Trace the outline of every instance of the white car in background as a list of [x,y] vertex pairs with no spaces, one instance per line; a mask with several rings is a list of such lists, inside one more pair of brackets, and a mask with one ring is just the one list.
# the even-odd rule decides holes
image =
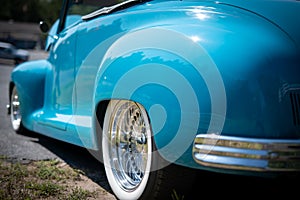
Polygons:
[[0,58],[5,59],[7,59],[14,60],[15,64],[19,64],[21,63],[29,60],[29,52],[26,50],[16,48],[15,46],[9,43],[4,42],[0,42]]

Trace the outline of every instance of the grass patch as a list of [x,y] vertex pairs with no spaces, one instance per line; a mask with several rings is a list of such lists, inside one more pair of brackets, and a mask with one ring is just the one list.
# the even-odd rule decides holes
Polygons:
[[75,187],[70,194],[68,198],[70,200],[77,200],[86,199],[93,196],[94,195],[86,190],[81,189],[83,188]]
[[57,166],[59,163],[59,161],[55,160],[51,161],[44,162],[46,161],[40,161],[36,163],[37,169],[37,175],[40,179],[45,180],[54,180],[59,181],[68,177],[66,176],[68,175],[65,170],[58,168]]
[[59,161],[60,160],[40,161],[36,161],[25,164],[16,163],[7,161],[5,156],[0,156],[0,199],[11,200],[17,199],[19,200],[42,199],[56,199],[79,200],[91,199],[95,195],[93,191],[86,190],[76,185],[79,181],[82,181],[81,176],[82,173],[78,170],[74,170],[66,164]]
[[52,182],[47,181],[47,182],[38,183],[34,183],[32,182],[26,183],[25,188],[30,190],[36,195],[34,196],[43,197],[48,197],[58,195],[59,195],[63,192],[61,192],[64,188],[64,187]]

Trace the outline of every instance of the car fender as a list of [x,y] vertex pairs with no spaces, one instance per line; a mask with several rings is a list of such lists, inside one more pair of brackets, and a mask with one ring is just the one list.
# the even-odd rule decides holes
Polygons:
[[[144,106],[148,113],[151,123],[156,144],[159,148],[160,153],[168,160],[175,160],[185,152],[191,145],[199,127],[200,114],[200,108],[208,121],[202,128],[217,131],[222,129],[226,112],[226,97],[223,83],[220,74],[213,61],[202,46],[180,33],[169,29],[161,28],[150,28],[130,33],[121,37],[107,50],[99,69],[95,82],[94,101],[95,108],[98,102],[111,99],[128,99],[139,103]],[[164,38],[164,42],[158,41],[158,37]],[[214,115],[205,115],[209,113],[214,113]],[[174,150],[171,155],[170,149]],[[138,43],[134,42],[136,40],[140,41]],[[201,59],[201,64],[197,61]],[[178,127],[173,125],[178,123]],[[210,123],[214,120],[214,124]]]
[[43,107],[44,101],[45,78],[47,72],[51,67],[50,63],[46,60],[39,60],[35,61],[31,61],[23,63],[17,66],[13,71],[11,75],[11,81],[17,88],[21,104],[22,122],[25,127],[31,130],[33,123],[32,116],[33,112]]
[[[183,10],[179,15],[181,19],[175,18],[162,25],[155,27],[145,27],[113,36],[103,49],[103,43],[95,47],[87,57],[84,62],[89,64],[81,66],[76,79],[76,85],[82,88],[77,91],[77,112],[86,113],[87,109],[91,111],[85,116],[92,116],[90,123],[97,121],[93,110],[100,102],[113,99],[125,99],[135,101],[143,105],[148,112],[152,127],[155,141],[163,157],[170,161],[174,161],[190,148],[194,137],[198,133],[233,134],[246,137],[251,134],[260,137],[268,137],[275,132],[285,134],[289,131],[283,125],[273,126],[273,122],[279,120],[289,123],[290,118],[284,120],[264,112],[265,99],[270,101],[268,109],[274,106],[270,100],[278,97],[278,91],[282,85],[279,77],[282,66],[276,65],[276,74],[269,73],[271,68],[266,67],[274,64],[274,58],[281,54],[284,58],[279,58],[281,63],[293,57],[297,57],[297,48],[289,36],[273,24],[261,17],[246,11],[219,5],[215,6],[226,8],[209,12],[200,8]],[[276,84],[268,91],[260,86],[260,81],[266,82],[275,80]],[[299,69],[295,68],[298,61],[294,60],[290,67],[295,74]],[[87,92],[86,87],[94,83],[94,90]],[[85,110],[87,103],[92,101],[92,106]],[[290,81],[295,82],[298,78],[293,75]],[[101,61],[91,68],[94,60]],[[97,74],[92,79],[86,74]],[[240,85],[243,81],[247,83],[245,88]],[[261,125],[263,121],[267,124],[262,130]],[[285,116],[287,111],[279,110]],[[240,110],[246,108],[246,113]],[[247,122],[248,126],[244,126]]]
[[[254,134],[258,137],[276,137],[288,133],[294,138],[297,134],[296,127],[291,126],[291,110],[282,110],[281,107],[285,107],[288,102],[276,100],[278,93],[284,86],[283,81],[295,82],[297,77],[281,73],[285,61],[290,60],[294,63],[287,63],[292,72],[297,73],[296,46],[280,31],[270,34],[271,29],[258,28],[261,38],[255,39],[259,45],[255,45],[245,42],[245,36],[239,37],[231,43],[223,46],[223,54],[214,53],[211,46],[202,46],[191,38],[177,31],[160,28],[155,28],[139,31],[123,37],[116,41],[107,52],[100,66],[96,81],[97,85],[95,92],[95,102],[105,99],[127,99],[138,102],[146,108],[152,125],[155,142],[161,155],[169,161],[175,161],[189,149],[194,137],[198,133],[232,134],[233,133],[242,135]],[[186,74],[181,73],[189,68],[182,69],[181,65],[185,65],[195,70],[199,77],[195,77],[193,70]],[[170,97],[165,96],[168,92],[158,93],[160,85],[172,92]],[[241,47],[240,42],[249,47],[250,52],[237,51]],[[278,108],[277,112],[282,115],[276,115],[267,112],[274,106]],[[269,84],[269,89],[259,86],[264,82],[274,82],[273,86]],[[264,67],[272,64],[275,71],[274,75],[273,73]],[[279,58],[276,65],[270,58]],[[174,110],[184,110],[184,113],[174,113]],[[157,40],[159,37],[164,38],[164,42]],[[197,67],[197,60],[202,64]],[[282,121],[274,126],[275,121]],[[168,59],[171,54],[176,57]],[[246,62],[249,58],[253,64]],[[191,80],[202,80],[190,83]],[[260,126],[264,121],[265,127]],[[234,53],[238,57],[231,57]],[[246,81],[248,86],[243,86]],[[186,92],[180,95],[180,91]],[[241,95],[241,98],[233,98]],[[155,61],[155,56],[159,58]],[[249,126],[244,126],[245,122]]]

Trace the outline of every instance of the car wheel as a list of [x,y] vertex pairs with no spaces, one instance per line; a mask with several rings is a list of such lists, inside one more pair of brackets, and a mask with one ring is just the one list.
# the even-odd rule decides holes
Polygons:
[[166,163],[156,151],[150,124],[146,110],[140,104],[130,101],[121,100],[115,101],[109,102],[104,119],[102,138],[102,147],[103,159],[106,175],[111,188],[118,199],[170,199],[175,191],[176,194],[176,187],[180,190],[192,183],[192,177],[182,171],[178,172],[178,168],[172,165],[159,169],[159,166]]
[[21,110],[18,92],[15,86],[13,86],[10,99],[10,113],[11,123],[14,130],[15,131],[19,133],[25,132],[25,127],[23,127],[22,122]]

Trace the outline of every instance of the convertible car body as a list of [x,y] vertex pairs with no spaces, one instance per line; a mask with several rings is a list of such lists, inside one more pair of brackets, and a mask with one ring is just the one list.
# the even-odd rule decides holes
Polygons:
[[217,2],[206,0],[161,0],[147,1],[137,0],[119,1],[65,0],[62,7],[60,18],[51,28],[47,42],[48,59],[28,62],[19,65],[12,73],[9,93],[12,124],[16,131],[30,130],[96,151],[98,156],[104,163],[109,183],[116,196],[121,199],[154,199],[172,189],[171,183],[184,184],[183,179],[176,181],[168,176],[167,166],[171,163],[190,169],[215,171],[220,173],[249,174],[263,176],[297,173],[300,169],[300,2],[295,0],[221,0]]

